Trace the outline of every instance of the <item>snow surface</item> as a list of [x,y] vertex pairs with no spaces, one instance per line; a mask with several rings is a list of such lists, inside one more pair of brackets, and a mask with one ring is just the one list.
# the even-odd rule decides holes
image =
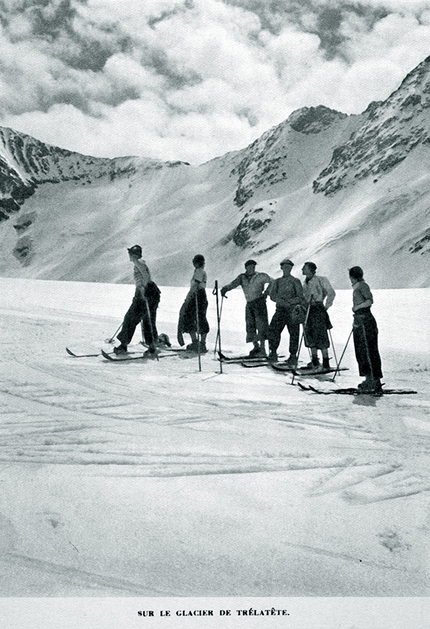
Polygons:
[[[379,324],[385,386],[414,388],[418,395],[382,397],[317,396],[291,385],[291,378],[265,367],[246,369],[238,365],[220,365],[213,357],[216,328],[215,299],[208,290],[211,331],[208,338],[209,353],[199,360],[169,356],[158,361],[112,364],[100,357],[75,359],[66,354],[66,345],[77,352],[98,351],[119,326],[135,287],[124,285],[0,278],[1,363],[0,538],[0,590],[3,597],[420,597],[429,596],[430,384],[428,313],[430,306],[430,289],[374,290],[374,313]],[[230,355],[251,349],[245,342],[243,295],[239,289],[229,293],[222,310],[222,347]],[[338,291],[331,315],[336,353],[339,358],[352,326],[352,291]],[[177,315],[188,288],[164,287],[158,317],[158,331],[167,333],[175,345]],[[360,381],[350,341],[342,363],[350,369],[337,377],[333,386],[353,386]],[[288,336],[285,330],[279,351],[287,351]],[[319,386],[332,386],[319,377]]]

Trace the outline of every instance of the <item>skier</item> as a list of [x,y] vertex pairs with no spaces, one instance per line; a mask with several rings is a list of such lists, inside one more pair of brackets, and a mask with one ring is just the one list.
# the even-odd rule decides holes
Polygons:
[[299,279],[290,275],[294,264],[289,258],[281,260],[280,265],[282,272],[282,277],[275,279],[270,286],[269,293],[271,300],[276,303],[276,309],[270,323],[268,336],[269,340],[269,361],[277,362],[277,350],[279,346],[283,329],[287,326],[289,334],[289,349],[290,355],[287,361],[288,367],[295,368],[297,365],[297,354],[299,342],[300,330],[300,324],[295,315],[296,306],[302,306],[304,302],[303,289]]
[[122,354],[127,352],[127,348],[133,337],[137,325],[142,321],[144,339],[148,346],[148,352],[155,355],[156,349],[156,341],[158,337],[156,325],[156,313],[160,299],[160,291],[157,285],[151,279],[150,272],[145,262],[142,258],[142,249],[140,245],[135,245],[128,249],[129,258],[134,266],[134,280],[136,288],[132,303],[125,316],[122,325],[121,330],[117,337],[121,344],[113,349],[115,354]]
[[[303,289],[304,295],[308,309],[307,319],[304,328],[304,340],[306,347],[309,347],[311,351],[311,361],[306,367],[318,371],[322,371],[325,369],[330,369],[328,350],[330,343],[327,330],[333,328],[327,312],[333,303],[336,294],[327,277],[316,275],[317,265],[312,262],[305,262],[302,268],[302,274],[306,276],[303,285]],[[321,350],[323,361],[321,366],[318,356],[318,350]]]
[[245,272],[236,277],[232,282],[221,288],[221,294],[224,298],[227,292],[241,285],[246,301],[245,317],[246,325],[246,342],[252,342],[254,346],[248,355],[251,357],[262,356],[266,356],[265,343],[268,332],[268,317],[266,300],[267,296],[267,289],[264,290],[265,285],[270,283],[272,279],[267,273],[261,272],[256,272],[255,268],[258,263],[253,260],[249,260],[245,262]]
[[354,315],[353,328],[353,335],[356,359],[359,367],[359,372],[360,376],[365,376],[365,380],[356,387],[362,391],[375,392],[383,391],[380,379],[382,378],[382,371],[381,360],[378,348],[378,330],[376,321],[371,312],[371,307],[373,303],[373,297],[369,287],[363,278],[364,274],[362,268],[357,265],[349,269],[349,275],[353,290],[353,311]]
[[184,346],[183,333],[189,333],[192,343],[187,346],[187,350],[205,353],[207,352],[206,343],[206,338],[209,331],[210,330],[206,315],[208,304],[206,292],[207,276],[205,269],[205,260],[204,256],[200,254],[196,254],[192,261],[195,269],[190,283],[190,289],[180,310],[178,326],[178,341],[181,346]]

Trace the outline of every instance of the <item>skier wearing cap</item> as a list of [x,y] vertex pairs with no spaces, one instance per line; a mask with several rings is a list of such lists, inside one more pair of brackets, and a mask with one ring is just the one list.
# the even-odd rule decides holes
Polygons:
[[[327,330],[331,329],[332,327],[327,311],[333,303],[336,294],[327,277],[316,275],[317,265],[312,262],[305,262],[302,268],[302,274],[306,276],[303,285],[303,290],[308,310],[307,320],[304,329],[304,339],[306,347],[309,347],[311,351],[311,362],[306,366],[316,371],[326,369],[330,369],[328,350],[330,343]],[[323,361],[322,368],[318,356],[318,350],[321,350]]]
[[373,297],[368,285],[364,280],[362,267],[356,266],[349,269],[349,275],[353,291],[353,311],[354,315],[353,328],[353,337],[356,357],[359,369],[360,376],[364,376],[365,380],[357,386],[359,390],[369,392],[378,392],[382,391],[381,379],[383,376],[382,371],[381,360],[378,348],[378,329],[376,321],[371,312],[371,307],[373,304]]
[[144,340],[149,348],[149,353],[155,353],[155,345],[158,335],[156,325],[156,313],[160,299],[160,291],[157,285],[151,279],[150,272],[145,262],[142,258],[142,249],[138,244],[128,249],[129,257],[134,266],[134,280],[136,288],[132,303],[125,316],[122,325],[121,330],[117,337],[121,344],[114,348],[114,353],[119,354],[126,353],[133,336],[137,326],[142,320]]
[[279,346],[282,332],[286,325],[289,333],[289,349],[290,355],[287,361],[288,365],[294,369],[297,365],[297,353],[299,344],[300,330],[300,324],[295,315],[296,306],[302,306],[304,302],[303,289],[299,279],[290,275],[294,264],[289,258],[281,260],[280,265],[282,272],[282,277],[275,279],[271,285],[269,291],[270,299],[276,303],[276,309],[269,326],[269,361],[278,361],[277,350]]
[[236,277],[232,282],[222,287],[221,292],[223,298],[227,292],[241,285],[246,301],[245,317],[246,325],[246,342],[252,342],[254,346],[249,355],[250,357],[259,356],[266,356],[265,343],[268,332],[268,317],[266,301],[267,293],[267,288],[265,291],[265,284],[269,285],[272,279],[267,273],[255,271],[257,262],[253,260],[249,260],[245,262],[245,272]]

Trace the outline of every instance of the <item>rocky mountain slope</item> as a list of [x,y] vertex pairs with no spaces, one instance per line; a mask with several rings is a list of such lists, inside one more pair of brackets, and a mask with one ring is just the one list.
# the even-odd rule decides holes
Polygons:
[[210,279],[229,280],[242,270],[246,258],[257,258],[259,268],[277,276],[280,259],[289,255],[296,263],[294,273],[300,277],[300,265],[306,260],[315,260],[320,273],[329,276],[337,288],[348,287],[347,267],[360,264],[374,288],[430,286],[430,56],[408,75],[396,91],[384,102],[373,103],[360,115],[349,116],[322,106],[300,109],[243,150],[227,154],[200,166],[138,158],[97,159],[50,146],[10,129],[0,128],[0,274],[7,276],[90,281],[123,282],[132,281],[125,247],[140,242],[157,283],[168,285],[187,285],[192,270],[190,261],[194,253],[204,253]]

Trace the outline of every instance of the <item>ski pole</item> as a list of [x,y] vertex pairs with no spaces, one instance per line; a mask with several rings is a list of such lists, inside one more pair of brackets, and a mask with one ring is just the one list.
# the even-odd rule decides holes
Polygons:
[[200,336],[199,312],[198,309],[198,291],[197,289],[195,295],[196,317],[197,338],[198,356],[199,372],[201,372],[201,360],[200,341],[201,337]]
[[[216,344],[214,345],[218,344],[219,346],[219,351],[221,351],[221,331],[220,327],[222,312],[223,307],[224,297],[221,298],[221,303],[219,309],[219,329],[217,333]],[[215,353],[215,349],[214,347],[214,351]]]
[[221,335],[220,330],[220,326],[222,311],[224,297],[222,297],[221,300],[221,304],[217,312],[217,326],[219,329],[217,330],[217,334],[215,343],[214,352],[214,354],[216,350],[216,346],[219,345],[219,350],[220,348],[220,339]]
[[[151,333],[152,344],[155,349],[155,337],[154,328],[151,317],[151,314],[147,298],[145,297],[144,296],[144,300],[146,307],[147,316]],[[159,359],[157,354],[155,351],[157,362]]]
[[[220,326],[224,296],[222,296],[221,301],[221,306],[219,306],[218,287],[218,280],[215,281],[215,286],[212,292],[213,295],[216,296],[217,319],[217,333],[214,348],[214,354],[216,353],[217,345],[220,340]],[[221,346],[219,349],[221,350]]]
[[335,378],[339,371],[340,365],[342,361],[343,357],[345,353],[351,337],[353,333],[353,329],[355,328],[352,328],[349,335],[346,343],[338,363],[337,363],[334,375],[333,374],[332,382],[334,382]]
[[111,343],[115,341],[116,336],[119,332],[122,327],[123,324],[121,323],[120,325],[113,335],[110,339],[105,339],[106,344],[107,343]]
[[[307,324],[308,319],[311,305],[312,301],[312,297],[311,296],[311,300],[309,303],[306,314],[304,323],[303,324],[303,329],[299,344],[297,356],[297,361],[299,358],[302,343],[305,336],[305,328]],[[294,371],[291,382],[292,386],[294,383],[295,378],[296,374]]]
[[[219,309],[218,328],[218,346],[220,369],[220,373],[224,372],[223,371],[221,355],[222,351],[221,342],[221,330],[220,326],[221,322],[222,309],[224,300],[224,296],[222,296],[221,300],[221,304]],[[217,304],[218,302],[218,293],[217,295]]]
[[328,329],[328,331],[330,338],[331,345],[333,349],[333,353],[336,365],[338,364],[335,347],[333,341],[332,335],[331,333],[331,329]]
[[215,342],[214,351],[215,355],[217,348],[218,344],[219,359],[220,365],[220,373],[222,373],[221,347],[221,331],[220,326],[221,320],[222,308],[224,297],[222,297],[221,302],[221,307],[219,304],[218,284],[218,280],[216,280],[214,289],[212,294],[216,296],[217,323],[217,334]]
[[220,326],[221,322],[222,311],[224,299],[224,296],[221,297],[221,302],[219,314],[219,324],[218,345],[219,356],[220,368],[220,373],[222,373],[223,372],[221,355],[222,354],[221,339],[221,330]]

